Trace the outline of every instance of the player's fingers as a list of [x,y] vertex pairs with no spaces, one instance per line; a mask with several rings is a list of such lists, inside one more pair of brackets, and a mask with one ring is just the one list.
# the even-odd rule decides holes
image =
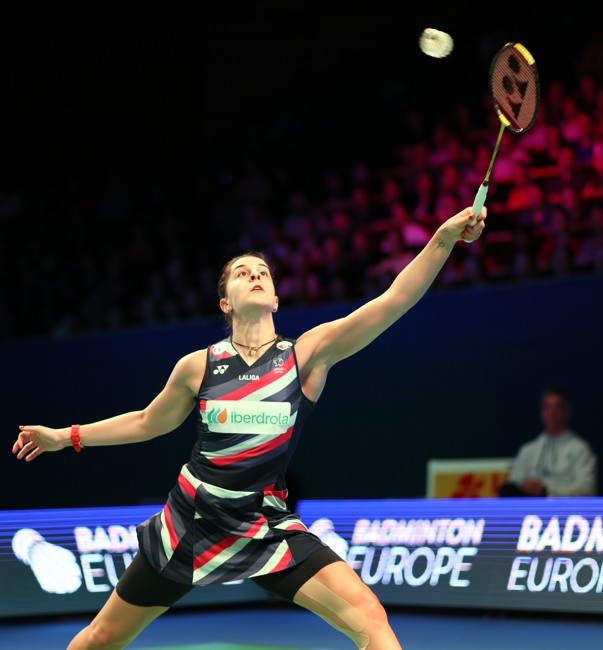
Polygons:
[[462,240],[467,243],[471,243],[475,241],[480,237],[483,230],[483,224],[478,223],[474,226],[469,226],[464,229],[461,236]]
[[[30,428],[26,426],[19,426],[20,432],[18,435],[17,439],[12,448],[12,453],[17,453],[23,450],[28,444],[30,450],[33,443],[33,436],[34,432]],[[17,457],[21,458],[22,454]]]
[[36,427],[32,426],[22,425],[19,426],[20,432],[19,437],[21,440],[28,441],[35,437],[37,432]]
[[17,458],[22,459],[28,455],[36,446],[35,442],[31,441],[27,441],[22,444],[17,453]]
[[42,451],[39,447],[35,446],[35,443],[31,443],[34,445],[30,452],[26,454],[25,460],[26,462],[30,462],[40,455]]
[[[13,445],[12,450],[14,454],[21,449],[29,441],[30,437],[25,431],[21,430],[17,437],[17,439]],[[24,429],[21,426],[20,429]]]
[[42,453],[43,449],[32,439],[23,449],[24,453],[25,461],[29,462],[34,459]]

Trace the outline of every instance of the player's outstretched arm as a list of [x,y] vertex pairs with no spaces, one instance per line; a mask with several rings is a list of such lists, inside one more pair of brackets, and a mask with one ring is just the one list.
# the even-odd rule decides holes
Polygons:
[[469,225],[473,219],[472,208],[468,207],[443,223],[421,251],[398,275],[384,293],[363,305],[346,317],[320,325],[300,337],[297,344],[312,347],[310,355],[315,363],[323,364],[328,367],[362,349],[395,322],[418,302],[433,282],[449,257],[454,245],[461,240],[470,243],[479,238],[484,228],[487,209],[483,207],[475,225]]
[[[205,367],[205,351],[199,351],[186,356],[179,360],[172,372],[164,388],[145,409],[126,413],[92,423],[80,425],[79,432],[82,447],[129,444],[146,441],[170,432],[179,426],[187,417],[194,405],[194,398]],[[71,427],[55,428],[39,425],[22,425],[12,449],[17,458],[32,461],[44,452],[58,451],[72,445],[71,434]]]

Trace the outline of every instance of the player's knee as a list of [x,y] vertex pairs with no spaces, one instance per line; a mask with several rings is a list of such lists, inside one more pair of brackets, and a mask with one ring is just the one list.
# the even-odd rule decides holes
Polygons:
[[367,623],[363,631],[367,632],[372,629],[380,629],[389,626],[387,614],[384,608],[372,591],[365,589],[357,597],[354,604],[357,610],[360,612],[361,616]]
[[122,637],[114,627],[106,624],[93,621],[87,628],[88,647],[91,650],[120,650],[125,647],[128,640]]

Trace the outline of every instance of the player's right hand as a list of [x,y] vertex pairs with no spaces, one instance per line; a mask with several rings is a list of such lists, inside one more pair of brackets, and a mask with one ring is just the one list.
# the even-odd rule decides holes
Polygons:
[[58,451],[64,447],[62,434],[60,429],[55,429],[39,425],[31,426],[19,426],[20,432],[11,450],[19,460],[23,459],[28,462],[33,460],[43,453],[49,451]]

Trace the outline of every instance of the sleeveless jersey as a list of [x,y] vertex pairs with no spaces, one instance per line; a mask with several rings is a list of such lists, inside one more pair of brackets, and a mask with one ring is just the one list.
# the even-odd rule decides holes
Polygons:
[[208,347],[206,369],[197,398],[198,416],[198,438],[188,463],[184,465],[163,509],[137,527],[140,550],[162,576],[180,582],[200,585],[233,581],[283,570],[305,559],[316,550],[325,546],[286,506],[287,492],[284,475],[299,438],[302,427],[314,404],[302,394],[293,341],[279,336],[273,345],[249,367],[228,339]]

